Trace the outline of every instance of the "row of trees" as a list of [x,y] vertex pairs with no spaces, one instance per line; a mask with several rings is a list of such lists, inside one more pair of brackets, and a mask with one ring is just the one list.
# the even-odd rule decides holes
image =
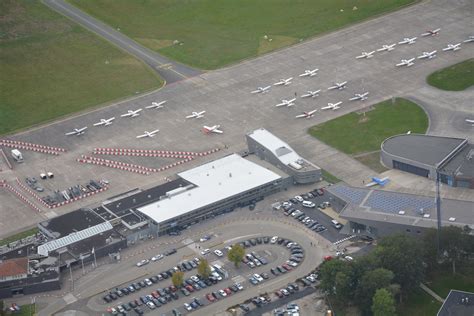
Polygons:
[[395,299],[402,303],[409,293],[418,287],[424,278],[425,274],[439,268],[440,264],[451,263],[455,274],[456,263],[469,259],[469,254],[474,253],[474,236],[469,234],[469,230],[451,226],[442,228],[441,235],[441,261],[437,254],[437,231],[433,229],[427,232],[421,240],[405,235],[394,235],[382,239],[372,252],[352,262],[348,262],[340,260],[332,260],[324,263],[321,268],[321,286],[327,293],[335,296],[339,302],[351,302],[359,307],[364,315],[395,315]]
[[[234,263],[237,268],[245,255],[245,250],[240,244],[235,245],[228,251],[227,256],[229,260]],[[205,258],[200,258],[200,260],[197,269],[199,276],[205,279],[209,278],[211,273],[211,269],[208,262]],[[171,280],[173,285],[177,287],[181,287],[184,282],[184,272],[178,271],[172,274]]]

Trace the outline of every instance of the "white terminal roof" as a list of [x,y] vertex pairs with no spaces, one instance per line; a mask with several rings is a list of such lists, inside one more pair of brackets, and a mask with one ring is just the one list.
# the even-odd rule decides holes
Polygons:
[[178,174],[182,178],[196,185],[197,187],[169,197],[137,209],[139,211],[146,215],[156,222],[160,223],[230,197],[282,178],[273,172],[252,162],[247,160],[236,154],[233,154]]
[[273,153],[283,164],[287,165],[291,163],[299,163],[297,162],[304,159],[300,156],[286,143],[265,129],[261,128],[254,131],[247,135],[252,138]]

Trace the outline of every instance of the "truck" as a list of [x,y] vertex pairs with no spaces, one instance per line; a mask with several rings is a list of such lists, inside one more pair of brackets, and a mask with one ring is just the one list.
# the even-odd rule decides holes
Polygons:
[[23,162],[23,158],[21,152],[17,149],[12,149],[11,152],[11,154],[14,160],[19,163]]

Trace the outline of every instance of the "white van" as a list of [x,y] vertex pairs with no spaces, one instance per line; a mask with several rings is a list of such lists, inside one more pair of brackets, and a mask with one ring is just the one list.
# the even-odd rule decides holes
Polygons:
[[337,221],[333,219],[331,222],[333,226],[337,229],[341,229],[342,228],[342,224],[341,224]]
[[310,201],[303,201],[302,204],[304,207],[310,208],[314,208],[315,207],[315,203],[314,203]]

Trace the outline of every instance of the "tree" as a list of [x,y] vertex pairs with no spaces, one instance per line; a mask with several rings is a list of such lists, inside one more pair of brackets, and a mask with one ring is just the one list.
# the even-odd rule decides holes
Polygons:
[[404,235],[393,235],[384,238],[381,240],[375,249],[373,255],[379,260],[379,267],[384,268],[393,272],[395,276],[394,279],[395,283],[400,284],[403,293],[404,292],[416,289],[423,278],[424,273],[424,269],[422,253],[422,246],[420,242],[412,237]]
[[183,285],[184,279],[184,273],[180,271],[176,271],[178,272],[173,273],[171,278],[172,284],[176,287],[180,287]]
[[245,251],[243,247],[239,244],[234,244],[231,249],[228,251],[227,256],[229,260],[230,261],[234,263],[237,268],[245,255]]
[[321,282],[320,287],[329,294],[333,294],[337,296],[338,300],[347,300],[352,298],[354,284],[356,284],[355,280],[356,274],[355,275],[354,265],[345,261],[339,260],[332,260],[324,263],[321,267],[320,273],[321,277]]
[[361,277],[357,286],[355,297],[356,299],[355,301],[360,308],[364,311],[369,311],[371,305],[372,299],[377,289],[386,288],[390,286],[394,276],[393,272],[389,270],[382,268],[377,268],[377,269],[365,272],[363,276]]
[[203,258],[201,258],[199,264],[197,268],[198,273],[202,278],[207,279],[209,276],[211,272],[211,270],[210,268],[207,260]]
[[374,316],[395,316],[396,312],[395,303],[393,297],[387,289],[378,289],[375,293],[373,297],[372,304],[371,308]]

